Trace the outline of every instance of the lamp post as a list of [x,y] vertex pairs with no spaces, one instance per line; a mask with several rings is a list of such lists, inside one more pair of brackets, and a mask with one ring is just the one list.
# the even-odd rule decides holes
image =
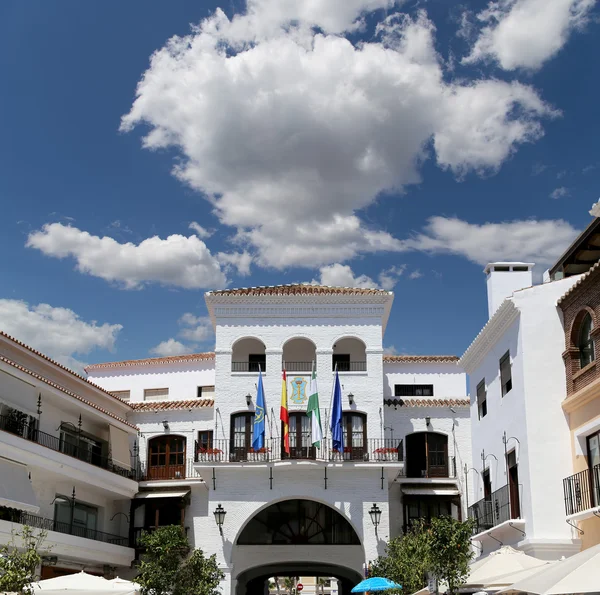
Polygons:
[[349,404],[351,407],[354,403],[354,396],[352,392],[351,391],[348,395],[348,398]]
[[249,392],[246,396],[246,400],[247,406],[250,406],[252,401],[252,396]]
[[219,529],[220,534],[223,535],[223,529],[222,529],[226,512],[225,510],[220,503],[219,503],[217,507],[214,512],[215,520],[217,525]]
[[377,528],[380,522],[382,512],[377,505],[375,502],[369,511],[368,511],[372,522],[375,528],[375,533],[377,536]]

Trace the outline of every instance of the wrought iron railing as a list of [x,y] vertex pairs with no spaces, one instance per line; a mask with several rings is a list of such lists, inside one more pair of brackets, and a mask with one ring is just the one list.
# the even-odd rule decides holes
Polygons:
[[563,484],[566,516],[571,515],[599,506],[600,506],[600,463],[590,469],[586,469],[582,471],[564,479]]
[[231,372],[254,372],[258,373],[260,368],[260,371],[265,372],[266,370],[266,361],[259,362],[239,361],[232,361],[231,368]]
[[220,439],[213,440],[210,446],[196,447],[195,461],[202,463],[242,462],[247,463],[273,462],[285,460],[311,460],[333,462],[367,462],[371,463],[394,462],[400,462],[404,461],[403,440],[379,439],[369,439],[365,442],[355,443],[346,447],[342,451],[334,448],[330,438],[322,439],[319,447],[308,445],[296,446],[295,441],[291,438],[289,454],[285,452],[281,438],[272,438],[266,440],[263,448],[257,450],[246,444],[236,444],[234,440]]
[[510,509],[509,486],[505,485],[491,494],[489,498],[485,498],[475,503],[468,508],[468,516],[475,521],[474,530],[474,534],[490,529],[510,519]]
[[21,422],[10,416],[0,415],[0,429],[18,436],[26,440],[33,442],[50,449],[88,463],[124,477],[133,478],[134,471],[115,464],[110,457],[100,455],[91,451],[86,444],[82,440],[77,443],[73,443],[67,442],[58,437],[39,430],[35,427]]
[[[366,361],[349,361],[345,362],[341,361],[337,361],[337,370],[340,372],[362,372],[367,370]],[[334,362],[332,368],[334,371],[336,367],[336,362]]]
[[[457,474],[456,457],[449,457],[432,462],[424,462],[425,468],[411,468],[411,456],[415,455],[408,449],[406,454],[407,462],[405,469],[401,472],[403,477],[412,478],[435,479],[438,478],[442,479],[451,478],[456,478]],[[419,460],[425,457],[419,456]]]
[[22,511],[5,507],[0,507],[0,520],[16,523],[39,529],[46,531],[52,531],[84,538],[127,547],[129,544],[129,538],[79,526],[72,523],[67,523],[45,518]]
[[312,372],[313,366],[313,361],[285,361],[284,364],[285,370],[289,372]]
[[148,465],[145,463],[141,463],[137,466],[136,473],[136,479],[139,481],[148,481],[197,479],[201,478],[200,474],[194,469],[194,459],[188,458],[180,464],[166,465]]

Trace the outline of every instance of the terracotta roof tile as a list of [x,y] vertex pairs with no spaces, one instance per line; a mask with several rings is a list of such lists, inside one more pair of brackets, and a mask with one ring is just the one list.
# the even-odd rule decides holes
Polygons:
[[99,369],[150,365],[173,364],[184,362],[206,361],[214,359],[214,352],[208,352],[204,353],[199,353],[176,356],[152,358],[133,360],[129,360],[92,364],[85,368],[86,371]]
[[307,284],[295,284],[251,287],[245,288],[235,288],[208,292],[206,295],[211,296],[251,296],[274,295],[387,295],[391,295],[392,292],[375,288],[361,288],[314,285],[306,283]]
[[178,410],[183,409],[193,409],[213,407],[214,405],[214,400],[210,399],[197,399],[193,400],[171,401],[149,402],[130,403],[131,407],[137,412],[156,411]]
[[128,404],[121,399],[115,396],[103,388],[56,361],[47,356],[41,352],[29,346],[15,338],[0,330],[0,336],[10,340],[11,341],[24,348],[59,368],[67,372],[75,377],[79,380],[84,382],[90,385],[104,394],[122,403]]
[[0,361],[1,361],[33,377],[64,393],[89,406],[111,417],[132,428],[138,430],[137,426],[133,425],[123,418],[122,418],[86,399],[48,379],[3,356],[0,355]]
[[458,363],[459,357],[454,355],[383,355],[383,363]]
[[557,304],[559,305],[583,283],[596,271],[600,270],[600,261],[592,266],[587,272],[583,273],[577,281],[558,299]]
[[424,398],[396,397],[392,398],[384,399],[384,404],[389,406],[402,407],[470,407],[470,400],[467,398],[444,398],[440,399],[434,398]]

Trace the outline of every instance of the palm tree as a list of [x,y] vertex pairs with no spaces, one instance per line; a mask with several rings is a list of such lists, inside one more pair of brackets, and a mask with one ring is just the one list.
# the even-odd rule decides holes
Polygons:
[[288,593],[290,595],[294,595],[296,586],[296,578],[294,577],[285,577],[284,580],[284,587]]
[[327,583],[329,579],[323,577],[319,577],[317,581],[318,586],[319,586],[321,591],[321,595],[324,595],[324,590]]

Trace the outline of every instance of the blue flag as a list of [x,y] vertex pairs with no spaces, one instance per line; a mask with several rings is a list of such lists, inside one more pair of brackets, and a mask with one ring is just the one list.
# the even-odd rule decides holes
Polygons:
[[262,373],[259,367],[259,376],[256,401],[253,432],[252,447],[255,451],[264,448],[265,430],[265,398],[262,377]]
[[331,416],[331,423],[332,443],[333,449],[341,453],[344,451],[343,436],[342,411],[342,394],[337,367],[336,365],[333,401]]

